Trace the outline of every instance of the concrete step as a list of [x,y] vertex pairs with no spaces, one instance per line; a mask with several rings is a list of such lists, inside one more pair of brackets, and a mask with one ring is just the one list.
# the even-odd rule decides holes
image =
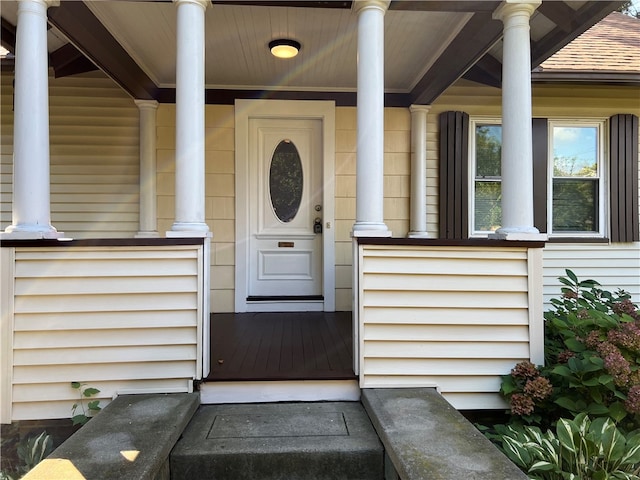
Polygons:
[[360,402],[325,402],[321,403],[290,403],[203,405],[196,413],[170,455],[171,480],[215,479],[252,480],[340,480],[382,480],[384,473],[384,452],[381,444]]

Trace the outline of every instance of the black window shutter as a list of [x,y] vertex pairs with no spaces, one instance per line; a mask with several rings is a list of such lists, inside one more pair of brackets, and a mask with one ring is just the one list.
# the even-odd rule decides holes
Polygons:
[[609,121],[610,131],[610,217],[611,232],[610,237],[612,242],[629,242],[640,241],[639,215],[638,208],[638,163],[639,159],[638,152],[638,117],[631,114],[619,114],[611,117]]
[[464,112],[447,111],[440,114],[439,121],[439,237],[446,239],[468,239],[468,224],[469,220],[468,203],[468,169],[469,115]]
[[533,118],[532,123],[533,161],[533,181],[534,203],[534,226],[542,233],[547,232],[547,193],[548,143],[549,139],[548,122],[547,118]]

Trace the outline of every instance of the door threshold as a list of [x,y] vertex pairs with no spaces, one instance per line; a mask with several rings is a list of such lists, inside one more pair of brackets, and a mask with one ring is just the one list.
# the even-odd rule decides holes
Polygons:
[[248,296],[246,300],[249,302],[263,302],[296,301],[323,301],[325,296],[319,295],[302,295],[294,296],[290,295],[274,296],[259,296]]
[[254,313],[261,312],[324,312],[324,301],[311,301],[307,300],[303,301],[296,301],[292,300],[286,301],[280,301],[270,300],[268,301],[262,301],[246,302],[246,312],[250,312]]
[[263,403],[293,401],[360,401],[360,390],[358,380],[302,380],[300,381],[258,381],[236,382],[205,382],[200,385],[201,404],[242,403]]

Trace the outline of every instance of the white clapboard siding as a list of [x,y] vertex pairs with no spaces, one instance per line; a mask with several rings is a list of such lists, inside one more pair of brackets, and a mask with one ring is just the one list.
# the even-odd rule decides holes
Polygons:
[[[13,277],[12,309],[9,313],[3,305],[3,322],[9,322],[13,330],[11,348],[10,420],[21,420],[70,417],[72,404],[78,400],[78,392],[71,388],[71,382],[81,382],[101,390],[97,397],[103,406],[116,394],[148,392],[166,393],[191,391],[193,379],[200,376],[203,290],[203,245],[178,246],[85,246],[2,249],[14,252]],[[6,405],[8,393],[3,391],[2,405]],[[12,258],[7,253],[2,260]]]
[[579,280],[593,279],[602,284],[600,288],[614,292],[621,288],[632,295],[632,300],[636,303],[640,303],[640,242],[619,244],[562,244],[548,243],[543,252],[544,278],[544,306],[547,311],[551,306],[550,300],[561,296],[561,284],[557,279],[566,275],[565,269],[570,269],[578,276]]
[[[139,112],[131,98],[109,78],[99,72],[63,78],[49,77],[50,186],[51,193],[50,204],[52,225],[68,237],[77,238],[131,238],[139,229]],[[2,75],[0,101],[2,129],[0,164],[2,171],[0,189],[3,193],[0,214],[0,230],[12,222],[11,215],[13,123],[11,75]]]
[[528,359],[541,361],[542,344],[541,289],[532,286],[541,283],[541,250],[515,246],[508,248],[473,246],[456,247],[442,246],[358,245],[359,319],[359,362],[360,384],[361,388],[434,386],[457,408],[502,408],[505,404],[498,394],[501,376],[508,373],[517,362]]

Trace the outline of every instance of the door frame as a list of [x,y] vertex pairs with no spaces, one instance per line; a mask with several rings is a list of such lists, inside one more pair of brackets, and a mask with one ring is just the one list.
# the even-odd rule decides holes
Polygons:
[[[335,310],[335,101],[305,101],[236,99],[235,104],[235,225],[236,230],[235,249],[235,312],[248,312],[250,307],[246,299],[249,287],[249,257],[250,253],[248,237],[250,233],[249,216],[249,119],[255,118],[268,119],[316,119],[321,121],[322,145],[323,217],[322,260],[322,292],[324,299],[320,305],[323,311],[331,312]],[[264,311],[289,310],[296,307],[292,302],[264,305]]]

